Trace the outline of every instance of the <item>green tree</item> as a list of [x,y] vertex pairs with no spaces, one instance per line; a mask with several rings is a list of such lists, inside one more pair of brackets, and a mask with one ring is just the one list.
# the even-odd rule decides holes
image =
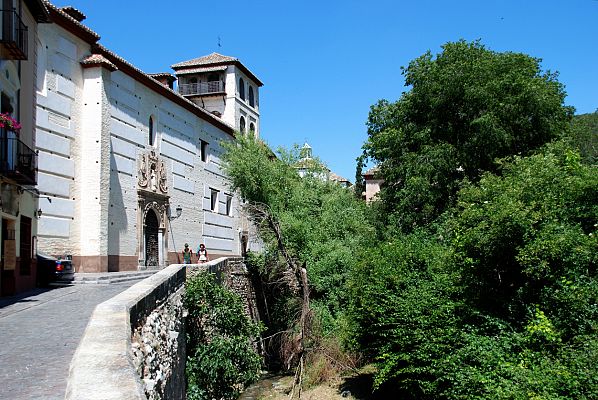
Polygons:
[[570,133],[568,134],[571,144],[579,150],[584,161],[595,164],[598,163],[598,110],[593,113],[583,114],[574,116],[573,119]]
[[598,240],[596,236],[598,223],[598,174],[595,167],[581,163],[579,153],[560,143],[550,145],[541,153],[525,158],[516,157],[502,166],[502,177],[486,173],[477,185],[468,185],[459,192],[458,212],[451,222],[457,257],[457,266],[469,291],[468,297],[479,309],[511,321],[522,321],[532,304],[542,304],[550,319],[554,319],[555,326],[568,337],[598,331],[598,293],[597,288]]
[[356,161],[357,162],[356,166],[355,183],[354,188],[355,196],[360,199],[362,198],[362,194],[364,193],[366,189],[365,180],[363,174],[363,169],[365,166],[365,157],[362,155],[357,158]]
[[[366,205],[354,196],[353,191],[326,179],[320,163],[300,164],[312,168],[304,177],[300,177],[296,168],[300,156],[298,146],[289,152],[281,148],[275,158],[270,150],[262,141],[249,137],[240,137],[237,142],[226,145],[225,168],[233,187],[246,200],[244,207],[256,225],[265,245],[263,256],[251,258],[252,264],[257,265],[264,283],[270,318],[265,336],[272,337],[271,346],[280,351],[280,360],[287,369],[304,356],[305,349],[320,349],[333,341],[339,344],[346,331],[347,279],[352,266],[360,259],[372,236],[373,230],[368,223]],[[298,267],[306,270],[307,285],[302,272],[298,275]],[[319,359],[314,353],[309,359]]]
[[[224,158],[226,171],[232,182],[232,186],[249,203],[265,204],[279,223],[284,245],[291,257],[306,265],[313,298],[324,302],[327,310],[332,314],[341,313],[346,303],[345,281],[349,270],[371,238],[373,230],[368,223],[366,206],[354,197],[353,192],[331,181],[323,180],[318,164],[314,163],[314,172],[301,178],[294,167],[299,158],[298,147],[291,152],[280,149],[276,158],[265,144],[253,138],[242,137],[236,143],[228,145]],[[261,231],[266,244],[274,244],[273,239],[266,231]],[[276,253],[274,246],[270,246],[269,251]],[[269,259],[278,259],[271,254]]]
[[490,51],[478,42],[459,41],[445,44],[442,52],[434,57],[428,52],[412,61],[403,69],[406,85],[411,88],[395,103],[383,100],[372,106],[367,123],[369,136],[363,151],[371,159],[379,163],[385,183],[381,197],[388,211],[396,211],[396,223],[405,231],[432,221],[454,202],[461,180],[477,181],[484,171],[496,171],[494,159],[514,154],[525,154],[556,137],[566,130],[572,114],[572,108],[564,106],[565,92],[555,73],[541,71],[539,59],[518,53]]
[[563,399],[598,398],[598,382],[594,366],[598,360],[598,216],[598,175],[595,167],[582,162],[579,153],[560,142],[546,146],[540,153],[525,157],[516,156],[500,163],[500,175],[485,173],[477,183],[468,183],[458,192],[456,206],[444,213],[435,225],[417,229],[409,234],[401,234],[372,248],[354,269],[350,279],[351,314],[359,347],[379,366],[375,381],[378,386],[391,385],[401,398],[426,399],[529,398]]
[[444,260],[450,256],[450,249],[437,243],[427,232],[419,231],[414,233],[398,237],[389,242],[382,242],[377,246],[365,252],[361,263],[354,268],[350,282],[351,305],[350,309],[355,328],[355,337],[360,349],[379,367],[374,381],[376,390],[385,384],[391,384],[396,390],[396,398],[415,399],[437,398],[442,377],[446,372],[441,361],[462,345],[461,329],[462,301],[457,300],[459,291],[456,276],[448,268],[444,268]]

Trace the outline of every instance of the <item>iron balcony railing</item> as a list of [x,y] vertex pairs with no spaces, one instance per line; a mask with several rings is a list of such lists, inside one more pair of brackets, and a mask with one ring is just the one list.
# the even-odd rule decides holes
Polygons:
[[16,10],[1,9],[0,12],[0,41],[1,57],[7,59],[27,60],[28,51],[28,28],[22,21]]
[[20,184],[29,185],[36,185],[36,180],[37,155],[36,152],[20,140],[14,130],[4,128],[0,128],[0,174],[13,180]]
[[179,84],[179,93],[183,95],[201,95],[206,94],[219,93],[224,92],[224,81],[213,81],[211,82],[206,82],[183,84]]

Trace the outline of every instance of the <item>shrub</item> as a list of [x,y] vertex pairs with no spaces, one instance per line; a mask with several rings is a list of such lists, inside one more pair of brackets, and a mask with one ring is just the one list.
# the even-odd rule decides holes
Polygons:
[[187,336],[187,363],[186,367],[187,385],[187,398],[193,400],[236,399],[243,388],[258,379],[261,363],[261,359],[252,345],[252,339],[259,335],[260,328],[246,316],[240,297],[219,285],[212,274],[206,273],[187,280],[184,304],[188,314],[186,322]]
[[363,351],[375,360],[378,369],[374,384],[377,389],[386,383],[391,383],[407,398],[426,398],[439,390],[436,386],[437,378],[442,375],[439,362],[459,345],[460,340],[459,323],[462,304],[456,299],[458,290],[455,277],[442,268],[443,259],[451,256],[446,248],[438,244],[422,231],[421,233],[404,236],[366,252],[362,264],[353,271],[351,279],[352,316],[356,324],[356,338]]

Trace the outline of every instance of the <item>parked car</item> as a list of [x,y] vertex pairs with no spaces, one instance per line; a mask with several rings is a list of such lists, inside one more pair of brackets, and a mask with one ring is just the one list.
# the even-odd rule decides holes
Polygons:
[[48,285],[53,282],[71,282],[74,278],[74,270],[70,256],[66,256],[57,258],[46,254],[38,253],[37,256],[37,267],[38,285],[43,287]]

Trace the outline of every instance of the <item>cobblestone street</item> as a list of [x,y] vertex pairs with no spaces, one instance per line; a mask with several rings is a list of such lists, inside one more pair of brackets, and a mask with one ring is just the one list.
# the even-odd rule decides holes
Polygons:
[[49,290],[39,289],[14,298],[0,299],[0,399],[41,399],[47,400],[64,398],[70,362],[92,312],[96,305],[114,296],[138,281],[106,285],[83,284]]

